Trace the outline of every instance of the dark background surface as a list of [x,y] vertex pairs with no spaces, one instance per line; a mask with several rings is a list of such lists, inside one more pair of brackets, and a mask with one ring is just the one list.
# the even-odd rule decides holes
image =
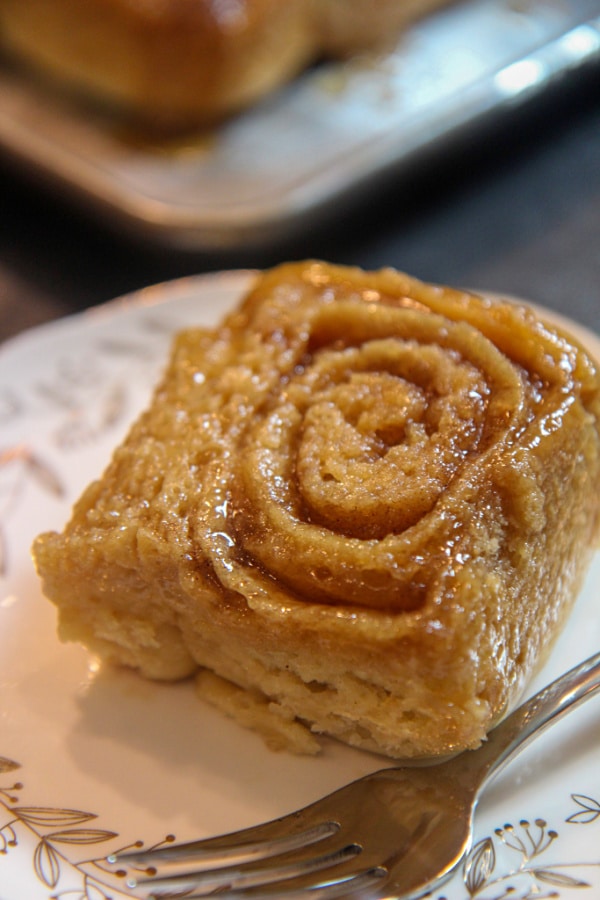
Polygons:
[[119,233],[70,204],[67,199],[33,181],[7,160],[0,159],[0,339],[150,284],[186,275],[228,268],[265,266],[289,259],[313,257],[371,268],[395,266],[423,279],[521,296],[560,312],[600,332],[600,72],[594,69],[562,81],[544,96],[437,153],[425,163],[406,172],[349,210],[285,245],[213,255],[167,250]]

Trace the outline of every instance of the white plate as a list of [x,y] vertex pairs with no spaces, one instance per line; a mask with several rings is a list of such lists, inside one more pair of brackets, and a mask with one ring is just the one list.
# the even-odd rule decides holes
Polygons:
[[313,227],[327,212],[327,220],[343,221],[344,204],[368,195],[371,185],[398,179],[416,158],[428,157],[460,135],[465,142],[482,123],[542,94],[560,79],[600,61],[600,18],[597,0],[463,0],[422,19],[402,35],[394,51],[375,60],[362,58],[314,67],[242,115],[209,132],[174,141],[144,141],[123,133],[123,124],[52,95],[7,66],[0,66],[0,150],[23,168],[47,179],[64,196],[66,191],[104,215],[110,223],[167,244],[198,250],[272,243]]
[[[106,900],[132,896],[122,879],[108,875],[102,860],[108,852],[141,841],[150,846],[172,834],[182,840],[240,827],[284,813],[382,764],[377,758],[330,742],[320,758],[297,758],[268,751],[260,739],[199,702],[189,684],[170,686],[149,683],[128,672],[99,670],[82,648],[57,642],[53,607],[41,596],[29,554],[30,542],[39,531],[62,526],[80,489],[100,471],[110,452],[147,399],[174,330],[193,322],[212,324],[237,300],[252,274],[239,272],[187,279],[151,288],[106,306],[32,331],[0,347],[0,529],[4,569],[0,584],[0,900]],[[487,790],[476,817],[476,842],[484,841],[465,881],[462,872],[433,900],[489,900],[495,898],[600,897],[600,766],[600,696],[566,718],[530,747]],[[600,558],[596,557],[570,622],[533,689],[600,648],[599,592]],[[573,327],[600,358],[600,340],[580,328]]]

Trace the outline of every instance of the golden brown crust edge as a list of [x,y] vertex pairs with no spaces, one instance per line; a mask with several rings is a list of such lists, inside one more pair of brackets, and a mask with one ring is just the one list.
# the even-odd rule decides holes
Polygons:
[[[45,592],[58,605],[62,637],[82,641],[104,657],[136,667],[150,677],[180,678],[203,666],[253,692],[271,698],[280,712],[351,744],[395,757],[438,756],[477,745],[507,706],[520,694],[565,621],[598,535],[600,384],[594,362],[572,343],[544,326],[528,311],[492,304],[459,292],[421,284],[399,272],[372,273],[315,263],[292,264],[265,273],[240,308],[216,332],[184,332],[177,344],[152,406],[134,426],[102,480],[89,487],[63,535],[41,535],[34,549]],[[209,434],[213,402],[226,418],[236,406],[232,388],[257,346],[247,334],[259,334],[261,351],[282,339],[274,325],[292,304],[301,317],[295,322],[287,318],[288,337],[296,334],[297,321],[303,320],[302,303],[328,313],[348,297],[362,308],[400,304],[405,319],[412,310],[446,318],[444,327],[471,319],[471,329],[482,324],[503,349],[498,364],[508,379],[530,370],[521,400],[534,398],[538,414],[526,410],[510,432],[497,433],[503,410],[496,410],[475,465],[456,474],[450,499],[440,496],[435,505],[447,518],[460,511],[465,514],[452,535],[428,513],[402,539],[424,541],[411,546],[409,557],[428,547],[434,576],[427,581],[420,568],[421,594],[414,608],[368,606],[322,598],[308,602],[296,585],[282,584],[255,558],[257,541],[268,545],[265,521],[235,528],[229,536],[223,520],[207,519],[201,505],[217,506],[219,484],[225,491],[220,502],[232,502],[242,479],[239,469],[227,474],[217,448],[219,435]],[[325,331],[313,332],[311,353],[317,355],[333,326],[330,316]],[[240,546],[230,555],[227,543],[230,538]],[[237,581],[225,573],[234,562]],[[535,373],[535,363],[550,368]],[[556,368],[546,358],[554,353]]]

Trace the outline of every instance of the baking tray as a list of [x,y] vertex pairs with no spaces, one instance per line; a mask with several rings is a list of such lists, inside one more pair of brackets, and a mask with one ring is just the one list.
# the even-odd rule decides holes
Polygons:
[[431,15],[405,32],[394,50],[386,55],[316,66],[257,106],[220,127],[178,139],[154,143],[126,133],[118,122],[48,92],[9,65],[0,66],[0,151],[74,195],[113,222],[168,245],[195,250],[229,248],[268,243],[310,227],[322,213],[344,209],[344,202],[385,178],[400,178],[409,161],[509,107],[540,94],[561,76],[600,60],[600,2],[593,0],[469,0]]

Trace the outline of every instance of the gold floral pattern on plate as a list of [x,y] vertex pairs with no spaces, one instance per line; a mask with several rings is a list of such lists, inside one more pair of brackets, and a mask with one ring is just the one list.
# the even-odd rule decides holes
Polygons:
[[[82,900],[116,900],[116,896],[123,897],[133,896],[126,888],[122,891],[120,883],[128,876],[126,870],[110,868],[105,853],[75,859],[72,855],[76,848],[95,847],[119,837],[117,832],[91,826],[97,814],[76,809],[20,805],[21,794],[26,786],[21,781],[8,785],[0,784],[0,807],[7,817],[0,821],[0,880],[2,858],[19,845],[21,832],[26,832],[33,841],[31,865],[42,889],[51,891],[52,900],[69,896]],[[21,768],[20,763],[0,756],[0,776]],[[79,877],[80,885],[63,890],[61,886],[65,878],[65,869]],[[143,841],[137,841],[134,845],[118,848],[119,852],[143,846]],[[174,836],[168,835],[162,843],[173,842]]]

